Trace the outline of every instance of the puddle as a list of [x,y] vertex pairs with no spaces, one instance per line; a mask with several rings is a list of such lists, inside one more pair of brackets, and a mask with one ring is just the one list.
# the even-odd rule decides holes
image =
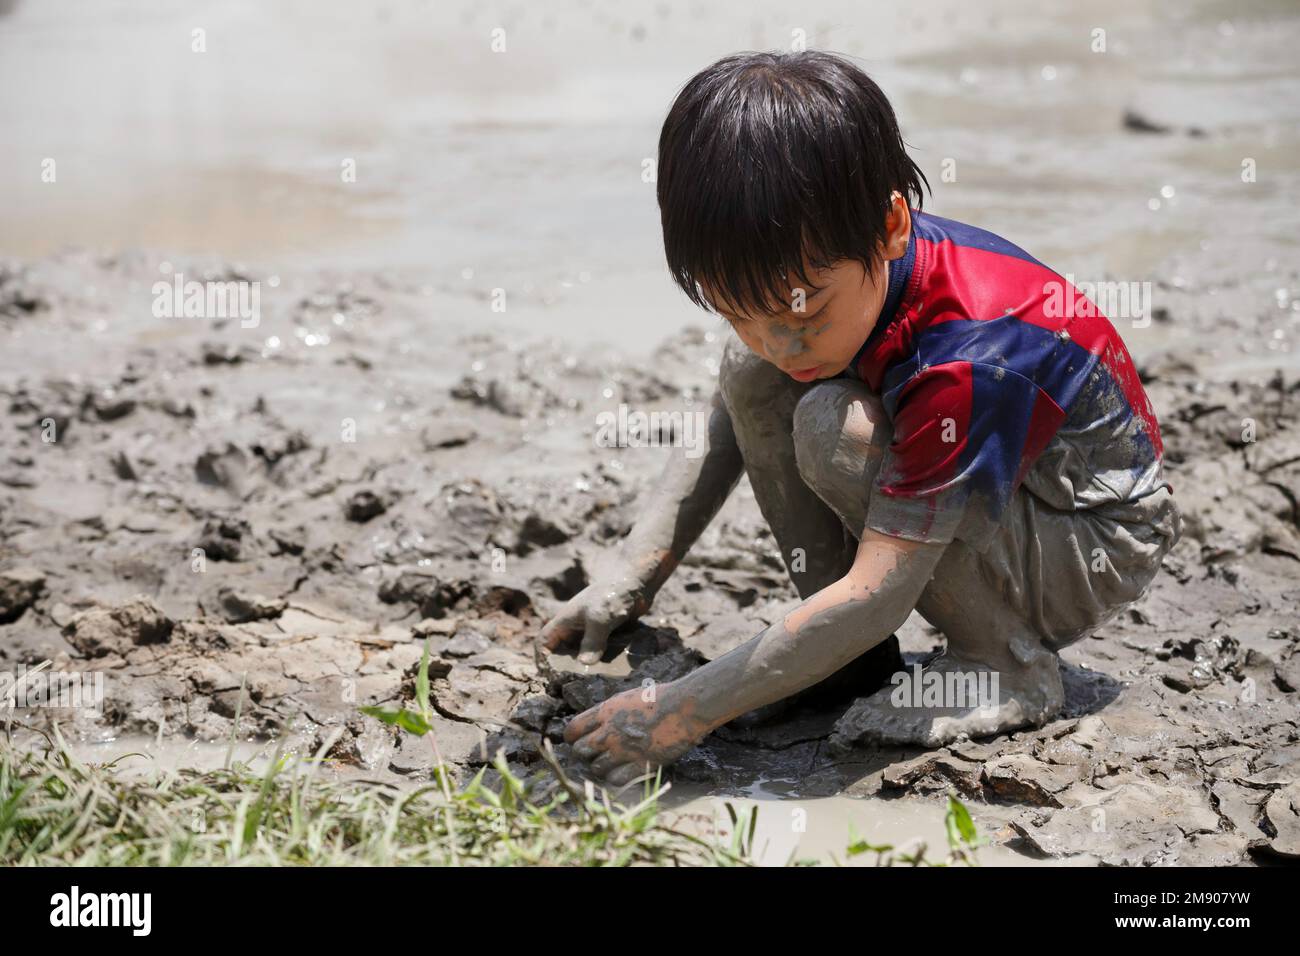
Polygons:
[[[687,787],[674,787],[663,801],[681,828],[705,838],[715,834],[729,841],[733,828],[725,805],[730,802],[742,820],[753,807],[759,808],[753,844],[757,861],[763,866],[782,866],[792,861],[815,860],[821,865],[875,866],[876,853],[865,853],[850,859],[845,853],[852,831],[856,838],[877,846],[887,844],[906,851],[925,843],[927,860],[944,860],[948,854],[945,824],[946,800],[942,797],[887,800],[841,796],[804,799],[788,795],[786,785],[761,780],[740,795],[709,793]],[[976,852],[980,866],[1093,866],[1093,861],[1084,855],[1066,860],[1039,860],[992,842]],[[968,802],[967,807],[982,839],[991,840],[1022,807],[1005,808]]]
[[[182,768],[191,768],[205,771],[219,769],[231,762],[246,763],[256,772],[266,769],[275,753],[275,742],[236,741],[232,744],[200,741],[171,736],[161,739],[134,734],[106,738],[95,741],[66,741],[67,748],[76,759],[88,764],[114,764],[118,772],[126,776],[146,776]],[[15,729],[13,736],[14,747],[21,751],[39,751],[45,747],[45,737]]]

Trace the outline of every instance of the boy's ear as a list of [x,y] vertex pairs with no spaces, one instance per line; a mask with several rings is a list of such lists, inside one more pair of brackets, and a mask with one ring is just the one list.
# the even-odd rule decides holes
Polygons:
[[895,260],[901,258],[906,252],[910,240],[911,224],[910,209],[905,198],[896,190],[891,196],[891,208],[886,217],[886,236],[883,245],[883,257],[887,260]]

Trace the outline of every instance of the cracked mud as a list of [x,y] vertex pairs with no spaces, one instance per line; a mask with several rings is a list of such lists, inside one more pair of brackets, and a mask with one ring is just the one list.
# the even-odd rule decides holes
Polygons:
[[[302,751],[337,737],[330,755],[371,775],[427,776],[429,747],[359,714],[358,706],[409,702],[423,642],[430,643],[434,724],[442,754],[464,778],[500,749],[522,770],[538,769],[541,737],[560,743],[564,719],[623,689],[675,678],[758,632],[794,591],[744,484],[640,623],[616,635],[603,661],[586,668],[570,657],[536,655],[534,634],[632,522],[638,493],[659,469],[660,449],[598,449],[591,438],[597,413],[626,402],[649,408],[707,402],[720,343],[701,331],[672,338],[649,363],[438,328],[399,348],[422,308],[417,291],[364,275],[341,284],[308,274],[285,284],[258,330],[193,319],[162,339],[79,290],[95,285],[108,302],[125,302],[152,273],[143,258],[70,255],[0,272],[0,288],[11,289],[0,323],[10,342],[0,381],[6,415],[0,453],[0,671],[16,673],[49,659],[54,670],[103,673],[102,711],[26,708],[17,719],[91,740],[133,733],[229,738],[284,734]],[[947,790],[1006,808],[1010,822],[995,838],[1030,856],[1087,855],[1110,864],[1229,864],[1300,857],[1300,499],[1300,377],[1278,373],[1209,381],[1201,355],[1160,353],[1139,362],[1163,427],[1170,473],[1188,528],[1147,597],[1099,633],[1064,652],[1067,713],[1043,728],[927,752],[861,745],[851,698],[828,712],[793,711],[764,724],[723,727],[675,766],[674,777],[727,791],[761,780],[790,782],[798,794],[913,798]],[[909,663],[940,648],[943,639],[914,616],[899,635]],[[330,348],[311,348],[284,328],[330,333]],[[91,331],[98,320],[117,324],[111,337]]]

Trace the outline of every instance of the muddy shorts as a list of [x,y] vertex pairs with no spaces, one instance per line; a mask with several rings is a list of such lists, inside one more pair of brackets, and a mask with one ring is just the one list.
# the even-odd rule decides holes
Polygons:
[[1058,650],[1086,636],[1145,594],[1164,557],[1181,535],[1181,518],[1168,487],[1138,501],[1069,512],[1053,508],[1023,487],[1017,490],[991,543],[978,555],[980,569],[986,581],[1039,633],[1047,646]]

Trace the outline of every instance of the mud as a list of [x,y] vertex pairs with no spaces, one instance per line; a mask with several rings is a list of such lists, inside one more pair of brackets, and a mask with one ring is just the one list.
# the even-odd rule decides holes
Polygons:
[[[714,387],[720,341],[710,333],[688,330],[637,363],[540,341],[524,344],[423,321],[421,295],[371,276],[286,278],[257,330],[211,320],[182,320],[160,335],[140,302],[150,262],[71,254],[8,270],[41,305],[5,318],[1,397],[6,413],[0,476],[0,670],[17,674],[49,658],[55,671],[104,673],[103,710],[19,707],[15,720],[38,727],[58,718],[66,733],[87,743],[131,735],[216,742],[287,734],[292,749],[311,752],[338,731],[332,754],[343,768],[419,780],[429,773],[430,749],[358,714],[358,706],[409,701],[423,641],[430,643],[437,742],[463,779],[500,748],[521,771],[538,770],[541,736],[560,743],[565,718],[627,687],[674,679],[755,635],[796,595],[745,481],[639,625],[616,632],[600,663],[536,652],[533,640],[545,618],[582,587],[629,524],[665,450],[595,446],[596,415],[624,401],[662,408],[704,406]],[[723,727],[678,763],[671,779],[705,793],[746,795],[758,780],[774,781],[785,799],[840,797],[934,803],[950,787],[992,816],[997,840],[1013,854],[1117,863],[1235,863],[1296,858],[1300,681],[1300,378],[1294,371],[1214,379],[1203,357],[1160,352],[1139,363],[1163,424],[1171,476],[1188,528],[1147,597],[1095,636],[1065,650],[1066,713],[1043,728],[928,752],[855,743],[852,698],[820,710],[800,708],[766,724]],[[939,635],[914,615],[898,633],[908,664],[941,647]],[[222,338],[240,361],[211,363],[209,344]],[[306,343],[321,332],[332,337],[329,349]],[[416,339],[392,332],[423,326]]]

